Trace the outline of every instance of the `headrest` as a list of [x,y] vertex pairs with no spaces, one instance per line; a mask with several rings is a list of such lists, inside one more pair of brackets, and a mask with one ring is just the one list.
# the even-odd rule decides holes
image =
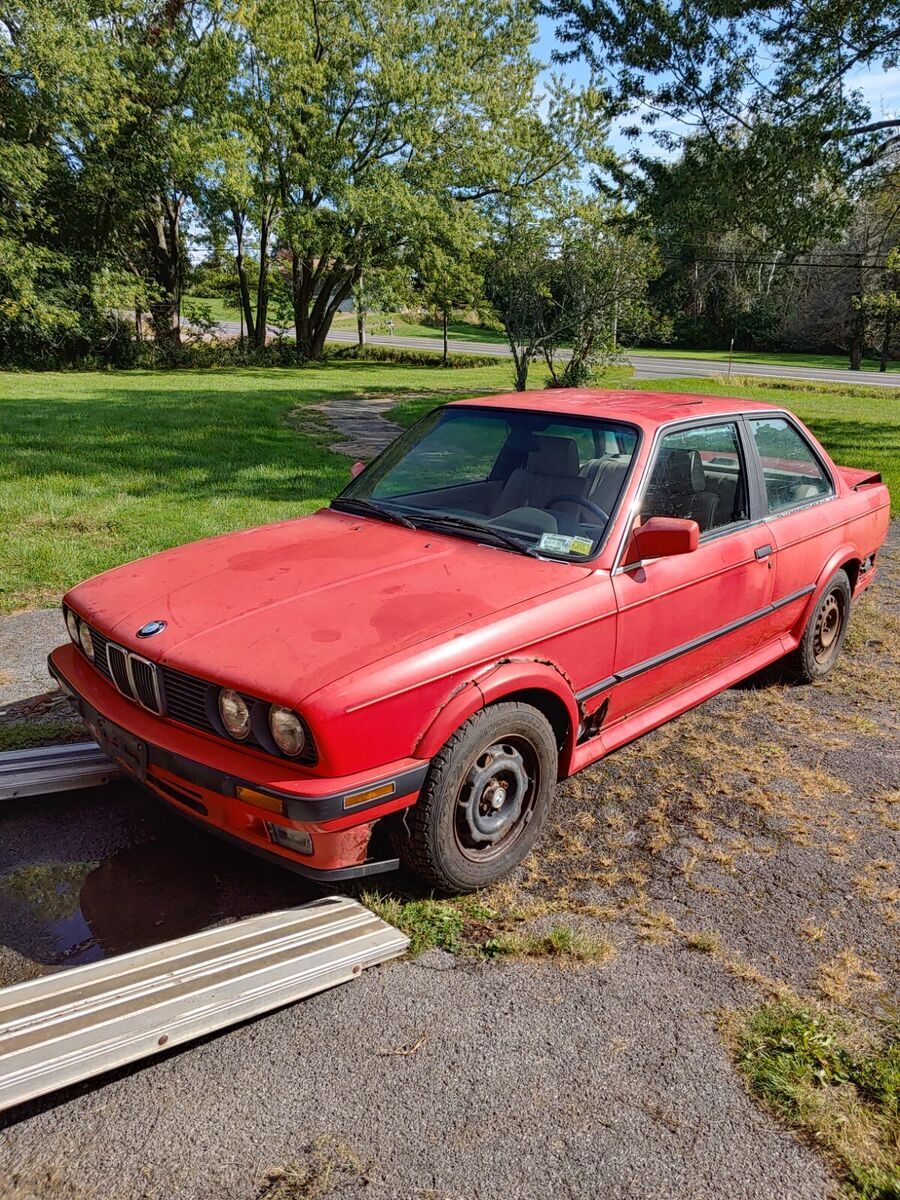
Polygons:
[[579,473],[579,459],[577,443],[574,439],[549,435],[536,434],[534,438],[533,447],[529,452],[527,462],[528,470],[540,474],[567,477],[576,477]]
[[706,480],[701,457],[697,450],[670,449],[663,452],[661,462],[669,486],[679,493],[702,492],[706,490]]

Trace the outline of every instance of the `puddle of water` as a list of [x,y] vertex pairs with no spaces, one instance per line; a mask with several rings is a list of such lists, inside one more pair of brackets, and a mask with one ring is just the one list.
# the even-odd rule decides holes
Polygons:
[[[0,842],[8,851],[0,865],[0,943],[46,966],[76,965],[127,952],[198,931],[214,923],[272,909],[300,904],[320,893],[297,877],[266,864],[184,824],[135,792],[129,798],[133,814],[116,798],[117,837],[128,844],[110,845],[110,811],[102,803],[86,803],[79,812],[73,800],[0,815]],[[133,841],[135,833],[143,834],[144,840]]]

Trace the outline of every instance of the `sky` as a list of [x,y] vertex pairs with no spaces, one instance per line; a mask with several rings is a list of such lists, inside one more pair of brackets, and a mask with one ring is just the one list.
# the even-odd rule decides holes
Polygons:
[[[896,115],[900,110],[900,70],[888,71],[874,71],[864,70],[849,77],[849,85],[862,91],[871,108],[873,120]],[[537,55],[542,61],[549,62],[554,49],[559,45],[555,37],[554,22],[543,16],[539,21],[539,35],[537,45]],[[635,143],[621,134],[622,125],[635,123],[633,117],[626,121],[620,121],[612,128],[610,140],[613,149],[624,155],[629,154],[635,147]],[[579,60],[563,66],[554,66],[553,71],[561,73],[575,84],[587,83],[589,73],[585,64]],[[658,157],[671,157],[648,136],[644,134],[637,144],[643,152]]]

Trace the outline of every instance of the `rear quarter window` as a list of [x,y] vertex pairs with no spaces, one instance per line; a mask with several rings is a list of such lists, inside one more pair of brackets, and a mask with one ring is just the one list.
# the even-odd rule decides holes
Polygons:
[[794,425],[785,418],[751,419],[750,424],[761,462],[769,513],[775,513],[831,495],[834,487],[808,441]]

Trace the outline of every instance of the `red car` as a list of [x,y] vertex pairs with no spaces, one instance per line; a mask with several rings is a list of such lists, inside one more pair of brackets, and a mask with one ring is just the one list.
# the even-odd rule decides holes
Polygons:
[[176,548],[105,573],[74,588],[63,602],[72,643],[51,653],[50,668],[106,751],[129,773],[183,815],[315,879],[336,880],[407,866],[441,890],[474,890],[503,876],[533,848],[545,824],[556,782],[782,657],[806,681],[826,675],[840,653],[852,601],[871,583],[888,524],[889,497],[877,474],[836,466],[806,428],[785,410],[746,401],[625,391],[559,390],[471,399],[435,410],[362,469],[333,503],[313,515]]

